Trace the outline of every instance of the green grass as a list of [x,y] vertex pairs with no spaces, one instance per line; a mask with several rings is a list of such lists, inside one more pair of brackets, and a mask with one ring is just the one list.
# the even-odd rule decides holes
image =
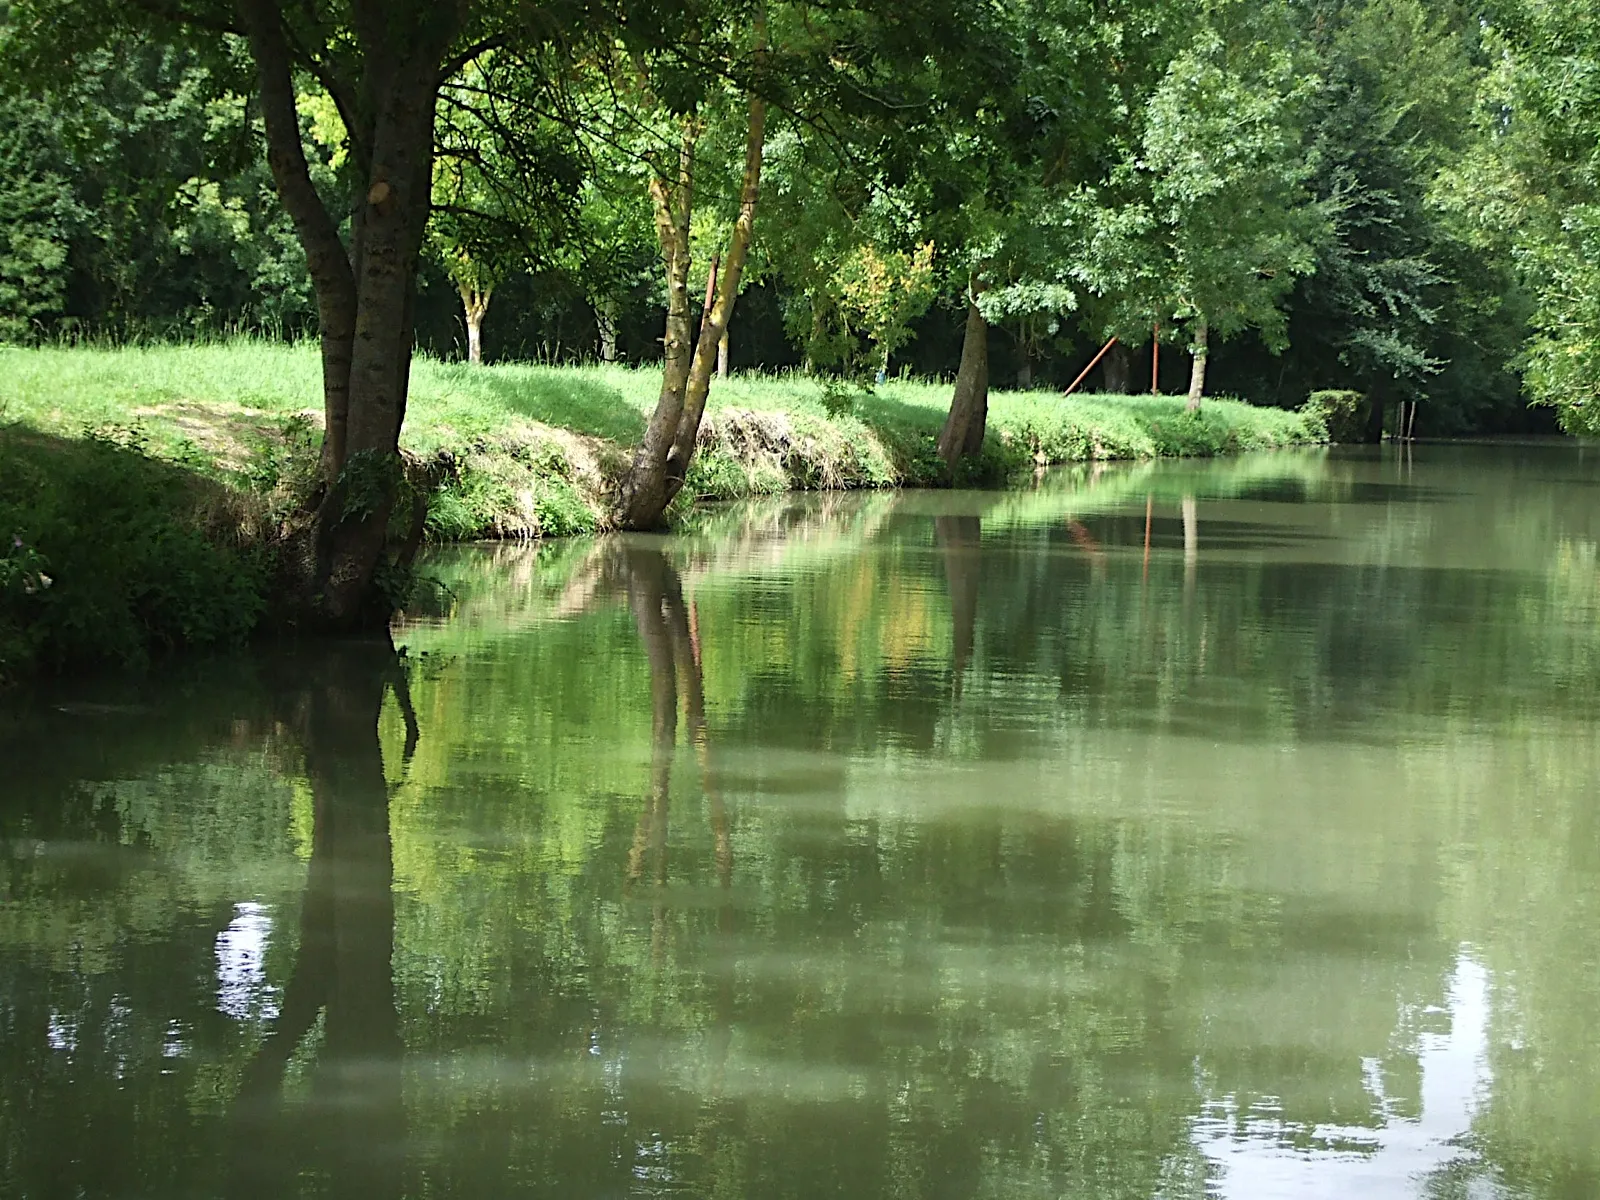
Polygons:
[[[208,645],[238,637],[243,629],[220,605],[256,620],[271,584],[260,548],[314,460],[320,420],[320,363],[314,346],[240,341],[197,345],[0,348],[0,638],[0,678],[8,661],[134,660],[161,646]],[[656,400],[660,368],[499,365],[483,368],[422,358],[414,366],[403,446],[409,454],[444,465],[430,511],[430,532],[439,539],[558,536],[604,529],[611,490]],[[852,393],[796,374],[714,381],[699,452],[678,507],[798,488],[863,488],[947,483],[934,446],[949,400],[949,384],[903,381]],[[997,391],[991,397],[988,439],[981,459],[963,470],[959,482],[994,484],[1032,466],[1075,461],[1214,454],[1319,441],[1326,435],[1321,417],[1208,398],[1199,414],[1186,414],[1180,397],[1128,397]],[[202,590],[217,597],[217,606],[179,598]],[[37,586],[40,570],[52,577],[52,589]]]
[[[417,456],[450,455],[458,468],[436,508],[434,531],[442,537],[533,536],[598,528],[605,518],[604,492],[655,403],[660,369],[607,366],[564,368],[511,364],[483,368],[419,358],[414,368],[404,446]],[[247,342],[193,346],[0,349],[0,418],[71,438],[94,432],[138,437],[159,457],[227,474],[250,476],[302,413],[305,421],[320,421],[320,368],[314,347]],[[869,393],[842,394],[802,375],[736,377],[713,383],[703,447],[688,488],[697,498],[730,498],[797,487],[846,488],[943,483],[933,446],[949,401],[949,384],[893,381]],[[1322,425],[1303,414],[1208,398],[1198,416],[1184,413],[1181,397],[1077,395],[998,391],[991,395],[989,443],[971,478],[994,483],[1019,466],[1089,460],[1214,454],[1322,440]]]

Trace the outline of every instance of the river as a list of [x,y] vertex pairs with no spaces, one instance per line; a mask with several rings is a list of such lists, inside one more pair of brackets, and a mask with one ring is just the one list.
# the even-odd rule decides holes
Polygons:
[[1015,491],[794,496],[697,512],[676,535],[450,549],[427,563],[437,585],[395,628],[403,662],[361,645],[276,650],[10,699],[0,738],[0,1195],[11,1197],[1157,1197],[1575,1200],[1600,1194],[1600,450],[1550,443],[1311,452],[1054,471]]

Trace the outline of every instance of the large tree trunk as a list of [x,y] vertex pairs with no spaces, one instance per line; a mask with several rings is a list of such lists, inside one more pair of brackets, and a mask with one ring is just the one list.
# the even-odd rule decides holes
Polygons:
[[1132,354],[1120,341],[1108,351],[1102,366],[1104,390],[1109,394],[1118,395],[1128,395],[1131,391],[1132,365]]
[[981,450],[986,430],[988,387],[988,324],[974,299],[969,299],[961,358],[950,409],[938,442],[938,453],[951,470],[961,459],[975,455]]
[[[759,95],[749,96],[746,149],[739,211],[712,301],[704,315],[693,351],[689,354],[690,317],[687,287],[691,209],[690,167],[696,130],[686,129],[676,186],[654,178],[650,186],[670,285],[663,389],[622,489],[617,522],[626,529],[659,528],[667,508],[683,485],[692,459],[715,364],[717,346],[729,325],[751,241],[759,191],[765,136],[766,103]],[[758,9],[755,53],[759,59],[765,55],[765,23]]]
[[1199,410],[1204,390],[1209,348],[1208,343],[1209,330],[1206,319],[1202,316],[1196,319],[1192,349],[1191,375],[1186,405],[1186,411],[1195,412]]
[[492,290],[460,286],[459,291],[463,302],[468,339],[468,361],[476,366],[483,363],[482,343],[482,326],[492,295]]
[[278,0],[239,0],[239,12],[257,65],[270,168],[305,251],[318,300],[323,343],[325,431],[322,459],[323,492],[290,570],[308,623],[333,630],[386,624],[392,604],[375,584],[403,471],[397,447],[409,386],[415,272],[430,205],[435,108],[446,50],[460,25],[462,6],[357,4],[352,7],[351,79],[326,79],[349,133],[353,160],[361,177],[361,192],[351,209],[352,243],[348,254],[339,239],[337,224],[312,185],[300,137],[291,58]]

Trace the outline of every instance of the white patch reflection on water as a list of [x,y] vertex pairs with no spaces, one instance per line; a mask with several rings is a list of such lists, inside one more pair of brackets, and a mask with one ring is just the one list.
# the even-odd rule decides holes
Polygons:
[[217,983],[217,1007],[224,1014],[237,1020],[272,1020],[278,1016],[278,989],[267,985],[264,960],[272,929],[272,919],[266,906],[248,901],[236,904],[234,919],[217,937],[215,947]]
[[[1472,1171],[1479,1160],[1465,1140],[1489,1082],[1487,1055],[1490,976],[1465,950],[1459,954],[1449,989],[1450,1032],[1420,1034],[1417,1053],[1421,1076],[1421,1112],[1415,1119],[1399,1116],[1385,1092],[1378,1062],[1363,1062],[1369,1090],[1386,1120],[1376,1128],[1323,1125],[1307,1132],[1272,1116],[1270,1106],[1256,1105],[1242,1113],[1231,1095],[1208,1103],[1190,1132],[1196,1146],[1214,1170],[1209,1193],[1225,1200],[1312,1200],[1361,1196],[1384,1200],[1413,1200],[1428,1193],[1428,1179],[1451,1169]],[[1473,1178],[1466,1194],[1476,1200],[1493,1200],[1505,1193],[1486,1177]],[[1319,1148],[1307,1151],[1291,1144],[1296,1135],[1309,1132]]]

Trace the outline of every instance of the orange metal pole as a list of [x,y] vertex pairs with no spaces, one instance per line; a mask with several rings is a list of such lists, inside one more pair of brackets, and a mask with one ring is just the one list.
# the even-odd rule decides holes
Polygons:
[[1154,327],[1152,346],[1152,362],[1151,395],[1158,395],[1159,359],[1159,337],[1160,327],[1158,321]]
[[1088,374],[1095,367],[1114,344],[1119,340],[1114,335],[1099,351],[1068,388],[1064,391],[1064,396],[1070,396],[1077,388]]

